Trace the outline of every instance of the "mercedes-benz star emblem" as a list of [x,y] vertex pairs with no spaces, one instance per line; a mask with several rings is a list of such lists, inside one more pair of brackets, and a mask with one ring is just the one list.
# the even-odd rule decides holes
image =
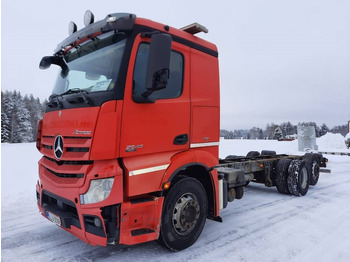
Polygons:
[[63,153],[63,139],[61,135],[57,135],[59,136],[56,136],[54,143],[54,154],[57,159],[60,159],[62,157]]

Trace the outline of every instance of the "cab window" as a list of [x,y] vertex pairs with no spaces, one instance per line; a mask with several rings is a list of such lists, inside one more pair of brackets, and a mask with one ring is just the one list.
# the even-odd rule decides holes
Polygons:
[[[157,91],[152,94],[156,99],[167,99],[179,97],[182,93],[183,87],[183,67],[184,61],[183,57],[180,53],[175,51],[171,51],[170,64],[170,75],[168,81],[167,87],[165,89]],[[150,44],[146,43],[141,43],[138,49],[135,64],[133,78],[133,94],[141,94],[146,91],[146,82],[147,64]]]

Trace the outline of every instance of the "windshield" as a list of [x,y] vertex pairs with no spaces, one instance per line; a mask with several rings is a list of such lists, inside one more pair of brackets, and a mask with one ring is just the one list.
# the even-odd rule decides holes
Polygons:
[[68,90],[82,90],[88,92],[95,92],[111,90],[114,88],[118,75],[124,51],[126,41],[126,37],[124,33],[115,33],[113,32],[100,36],[74,48],[71,49],[68,53],[63,55],[63,57],[67,64],[69,69],[69,72],[67,76],[63,76],[59,72],[52,95],[59,95],[71,92]]

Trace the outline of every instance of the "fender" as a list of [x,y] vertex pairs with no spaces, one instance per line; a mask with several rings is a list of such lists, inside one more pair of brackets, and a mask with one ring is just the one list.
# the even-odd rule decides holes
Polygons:
[[[194,149],[174,155],[171,159],[171,163],[170,165],[164,174],[159,189],[163,191],[163,186],[165,183],[173,181],[174,178],[182,172],[186,172],[186,170],[194,169],[194,168],[198,169],[199,168],[204,171],[200,174],[192,174],[194,175],[192,176],[200,179],[203,178],[206,174],[210,176],[204,181],[208,181],[204,185],[207,191],[208,195],[208,201],[211,206],[213,216],[219,216],[220,209],[218,204],[219,196],[218,183],[217,174],[216,170],[209,171],[210,167],[217,165],[218,161],[211,153],[198,149]],[[199,177],[195,176],[199,175]]]

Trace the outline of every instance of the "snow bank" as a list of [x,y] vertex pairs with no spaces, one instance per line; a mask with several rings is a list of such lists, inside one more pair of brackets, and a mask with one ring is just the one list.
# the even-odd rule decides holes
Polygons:
[[328,132],[323,136],[317,139],[317,143],[320,151],[327,150],[338,149],[342,149],[346,150],[345,139],[342,135],[338,133],[336,134],[330,133]]

